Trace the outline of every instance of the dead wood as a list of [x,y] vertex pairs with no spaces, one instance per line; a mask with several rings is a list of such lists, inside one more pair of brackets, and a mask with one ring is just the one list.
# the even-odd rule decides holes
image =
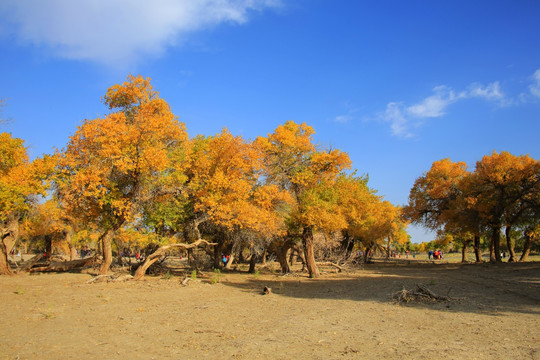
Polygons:
[[30,269],[37,263],[44,258],[44,254],[42,253],[36,255],[27,261],[22,264],[19,268],[18,271],[27,271]]
[[99,275],[94,277],[86,282],[88,284],[100,282],[121,282],[128,281],[133,279],[133,275],[117,273],[116,274],[106,275]]
[[396,292],[392,294],[392,298],[395,303],[423,302],[444,301],[449,301],[453,300],[451,297],[438,295],[434,293],[423,284],[416,284],[416,288],[413,290],[408,290],[404,288],[400,291]]
[[335,263],[331,262],[317,262],[315,263],[319,266],[331,266],[337,268],[339,271],[340,272],[344,271],[344,268],[341,266]]
[[272,289],[270,287],[266,286],[265,286],[262,293],[264,295],[268,295],[272,294]]
[[35,267],[28,270],[30,272],[64,272],[69,271],[73,269],[80,268],[90,265],[96,261],[96,256],[93,257],[72,261],[56,262],[58,261],[48,263],[46,266]]
[[140,280],[145,274],[147,269],[154,263],[159,260],[162,256],[166,255],[167,251],[174,248],[188,249],[192,249],[198,247],[202,245],[211,246],[215,246],[219,244],[215,243],[211,243],[205,240],[200,239],[190,244],[179,243],[181,244],[172,244],[163,246],[159,248],[154,252],[147,257],[141,266],[138,267],[136,271],[134,276],[134,280]]

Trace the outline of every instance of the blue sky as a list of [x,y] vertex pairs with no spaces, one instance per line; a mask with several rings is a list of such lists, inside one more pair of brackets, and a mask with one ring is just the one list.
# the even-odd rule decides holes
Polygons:
[[[531,0],[496,1],[469,1],[245,0],[102,0],[1,0],[0,5],[0,98],[8,100],[1,115],[11,121],[1,129],[25,140],[32,157],[63,147],[83,119],[101,116],[107,111],[100,101],[109,86],[124,81],[128,73],[148,76],[192,135],[217,133],[223,126],[247,138],[265,135],[289,119],[314,126],[317,143],[347,151],[359,173],[369,173],[370,185],[395,204],[405,204],[413,182],[437,160],[448,157],[468,163],[472,170],[476,161],[495,150],[540,157],[540,2]],[[409,230],[414,242],[430,240],[433,236],[416,227]]]

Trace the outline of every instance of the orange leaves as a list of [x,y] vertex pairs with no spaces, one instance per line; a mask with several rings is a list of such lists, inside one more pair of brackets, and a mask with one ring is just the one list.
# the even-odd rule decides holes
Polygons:
[[283,190],[289,191],[296,202],[292,209],[290,216],[299,226],[313,226],[318,229],[333,231],[341,229],[347,226],[347,221],[339,205],[339,192],[334,186],[338,175],[351,166],[351,162],[347,154],[338,150],[324,151],[318,151],[312,141],[313,129],[305,124],[297,124],[291,120],[279,127],[265,138],[260,137],[255,141],[263,153],[264,169],[267,182],[278,186]]
[[148,194],[148,185],[158,180],[160,173],[169,169],[171,165],[173,152],[187,141],[187,135],[184,125],[178,122],[166,102],[158,97],[158,93],[153,90],[148,79],[144,79],[140,76],[129,76],[127,82],[110,88],[104,98],[105,103],[112,109],[121,109],[102,118],[85,121],[71,138],[66,150],[62,155],[60,166],[63,172],[58,181],[62,198],[71,211],[83,214],[100,221],[105,217],[125,220],[131,218],[137,210],[140,199],[144,194]]
[[533,177],[539,172],[540,163],[527,155],[515,156],[507,152],[501,152],[500,154],[494,151],[491,155],[484,156],[481,161],[477,162],[476,174],[482,181],[496,185],[503,186],[519,182],[528,178]]
[[11,214],[28,210],[30,197],[40,195],[45,195],[45,190],[47,185],[44,180],[50,175],[56,163],[55,157],[47,156],[29,162],[23,143],[21,139],[14,138],[9,134],[3,132],[0,136],[0,220],[3,220]]
[[480,228],[488,226],[498,232],[503,222],[512,223],[517,221],[519,217],[531,219],[535,217],[533,209],[538,203],[538,197],[533,195],[540,193],[540,162],[527,156],[515,156],[507,152],[495,153],[484,156],[481,161],[477,162],[475,172],[467,173],[465,163],[454,163],[447,159],[434,162],[429,172],[417,179],[411,191],[408,204],[405,208],[405,217],[415,222],[423,224],[433,229],[443,229],[457,234],[478,233]]
[[275,130],[273,134],[269,134],[267,139],[261,138],[260,143],[265,151],[285,151],[288,155],[306,153],[314,151],[314,146],[312,143],[312,136],[314,132],[313,128],[304,123],[298,124],[293,121],[289,121],[284,124],[279,126]]
[[277,230],[278,222],[275,205],[290,198],[275,186],[263,186],[258,183],[261,168],[260,153],[253,144],[245,141],[239,136],[233,136],[225,129],[219,134],[207,138],[199,137],[193,141],[188,157],[189,161],[186,169],[189,177],[188,186],[196,211],[208,214],[213,222],[230,230],[249,229],[259,231]]
[[135,76],[129,75],[128,80],[121,85],[113,85],[107,92],[103,99],[106,105],[108,105],[110,109],[121,108],[128,108],[146,103],[147,103],[158,95],[158,93],[152,89],[149,78],[144,79],[141,75]]
[[506,222],[515,222],[521,215],[528,216],[534,207],[538,207],[540,200],[540,161],[533,159],[527,155],[516,156],[506,152],[494,153],[484,156],[481,161],[477,162],[476,170],[468,184],[469,190],[475,194],[477,199],[476,206],[484,218],[493,225],[498,225],[503,221],[502,217],[506,217]]
[[428,187],[428,193],[433,198],[444,198],[450,196],[452,191],[458,187],[462,179],[468,175],[466,163],[460,162],[454,163],[449,158],[434,162],[429,172],[425,176],[426,183]]
[[23,144],[24,142],[22,139],[14,138],[9,134],[7,133],[0,133],[0,174],[4,175],[8,172],[15,167],[22,165],[28,162],[28,157],[26,151],[26,149]]

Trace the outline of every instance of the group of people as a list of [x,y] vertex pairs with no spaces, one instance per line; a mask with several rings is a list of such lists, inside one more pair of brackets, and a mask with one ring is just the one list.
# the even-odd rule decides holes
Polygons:
[[223,265],[225,266],[229,260],[230,259],[230,255],[223,255],[222,257]]
[[430,250],[428,253],[428,257],[430,261],[433,257],[433,260],[441,260],[443,257],[443,253],[441,250],[437,249],[438,250]]

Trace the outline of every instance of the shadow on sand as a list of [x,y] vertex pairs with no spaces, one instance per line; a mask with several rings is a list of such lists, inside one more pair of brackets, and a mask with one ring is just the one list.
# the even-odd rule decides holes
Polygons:
[[413,289],[416,284],[423,284],[436,294],[451,297],[452,301],[432,302],[412,302],[404,305],[436,310],[481,313],[504,316],[512,312],[535,314],[540,314],[540,262],[493,264],[452,264],[412,263],[401,262],[399,263],[379,263],[367,265],[364,270],[359,270],[347,273],[327,274],[317,279],[308,279],[305,273],[296,273],[287,276],[277,275],[252,276],[241,282],[225,282],[224,285],[235,287],[247,292],[261,294],[265,285],[272,289],[272,296],[282,296],[307,299],[327,299],[361,301],[371,301],[392,304],[392,294],[403,289]]

